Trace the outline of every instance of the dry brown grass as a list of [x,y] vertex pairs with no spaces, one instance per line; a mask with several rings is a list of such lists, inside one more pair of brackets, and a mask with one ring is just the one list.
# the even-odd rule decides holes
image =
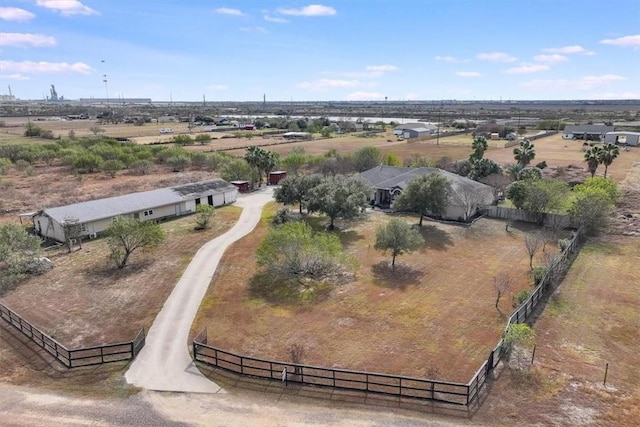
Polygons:
[[[239,217],[241,210],[233,205],[218,209],[212,228],[205,231],[194,231],[194,217],[184,217],[161,224],[168,237],[159,248],[147,253],[134,253],[131,265],[119,271],[108,264],[106,243],[103,239],[83,243],[83,249],[68,254],[62,249],[46,254],[54,262],[55,268],[44,275],[31,278],[1,297],[5,304],[69,348],[118,342],[130,341],[141,328],[149,328],[191,258],[201,245],[232,227]],[[67,370],[9,326],[0,325],[0,380],[15,384],[34,385],[54,390],[100,396],[128,395],[136,390],[125,383],[122,373],[126,363]]]
[[[514,372],[505,371],[499,381],[495,383],[486,403],[478,415],[479,420],[513,424],[602,425],[635,426],[640,415],[640,371],[638,367],[638,352],[640,348],[640,293],[637,288],[640,283],[640,245],[637,237],[602,237],[586,245],[579,254],[563,283],[536,324],[537,340],[535,363],[535,372],[540,381],[533,383],[523,383]],[[603,384],[606,363],[610,363],[606,385]]]
[[373,250],[375,228],[388,220],[389,216],[375,211],[364,221],[354,222],[338,233],[348,253],[359,261],[355,282],[335,287],[327,299],[305,304],[274,304],[251,295],[247,282],[256,270],[254,253],[258,243],[269,227],[264,219],[255,232],[233,245],[225,254],[193,327],[194,332],[207,326],[210,344],[235,352],[274,360],[287,360],[287,349],[291,343],[302,343],[307,350],[306,364],[424,377],[432,370],[438,370],[446,380],[467,382],[496,344],[504,325],[504,315],[511,311],[511,296],[501,300],[501,313],[495,309],[494,275],[506,270],[514,280],[514,293],[529,287],[528,260],[522,241],[524,232],[533,229],[526,225],[507,234],[501,221],[481,220],[469,228],[427,221],[421,232],[427,241],[421,250],[398,258],[396,273],[389,270],[390,257]]

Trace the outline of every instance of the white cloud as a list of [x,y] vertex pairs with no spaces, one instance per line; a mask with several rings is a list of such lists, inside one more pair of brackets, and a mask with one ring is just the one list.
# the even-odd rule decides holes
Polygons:
[[477,59],[485,61],[498,62],[506,63],[511,62],[516,62],[517,58],[502,52],[491,52],[489,53],[480,53],[477,55]]
[[396,66],[386,64],[388,65],[372,65],[366,66],[364,70],[360,71],[336,72],[324,72],[324,74],[329,74],[338,75],[346,77],[359,78],[370,78],[379,77],[383,75],[388,72],[392,72],[400,69]]
[[216,13],[221,14],[237,16],[244,16],[243,12],[237,9],[224,7],[222,7],[215,10]]
[[413,93],[410,93],[405,95],[404,99],[409,100],[415,100],[419,99],[419,96],[417,94]]
[[277,10],[281,14],[293,16],[332,16],[336,14],[336,10],[332,7],[320,5],[310,5],[300,8],[281,8]]
[[589,90],[611,84],[611,83],[626,80],[622,76],[610,74],[598,76],[586,76],[579,79],[567,80],[569,79],[536,80],[533,80],[522,84],[521,87],[528,89],[538,90],[542,89],[565,90]]
[[91,8],[84,5],[79,1],[75,0],[37,0],[36,3],[39,6],[58,12],[63,16],[67,16],[79,14],[84,15],[96,15],[100,13]]
[[594,55],[595,53],[586,49],[579,45],[570,45],[572,46],[567,46],[556,48],[543,48],[542,51],[547,53],[562,54],[575,54]]
[[228,86],[224,85],[218,84],[216,85],[211,85],[207,87],[208,90],[215,91],[224,91],[228,89]]
[[18,62],[14,61],[0,61],[0,71],[12,71],[20,73],[69,73],[90,74],[95,71],[93,68],[86,64],[78,62],[71,64],[64,62],[59,62],[55,63],[42,61],[43,62],[23,61]]
[[315,81],[307,81],[301,82],[296,84],[296,87],[303,89],[314,90],[322,90],[330,88],[336,88],[355,87],[363,85],[360,81],[356,80],[327,79],[320,79]]
[[565,56],[558,54],[551,54],[547,55],[543,54],[541,55],[537,55],[533,57],[534,61],[548,63],[558,63],[567,62],[569,59]]
[[461,63],[468,62],[468,60],[464,59],[457,58],[452,56],[437,56],[433,58],[437,61],[448,63]]
[[547,71],[551,68],[549,66],[541,64],[523,64],[519,66],[506,69],[504,72],[508,74],[528,74],[540,72]]
[[591,99],[640,99],[640,92],[625,91],[627,92],[612,92],[596,93],[588,97]]
[[478,72],[472,71],[459,71],[455,73],[456,76],[461,77],[469,78],[482,76],[482,74]]
[[268,30],[263,27],[255,26],[251,26],[253,27],[240,27],[239,30],[243,32],[259,34],[268,34]]
[[355,92],[347,95],[346,99],[352,101],[358,101],[379,100],[384,100],[385,95],[375,92]]
[[31,79],[27,76],[22,75],[17,73],[13,74],[0,75],[0,79],[23,80],[29,80]]
[[374,65],[372,66],[367,66],[366,69],[367,71],[376,72],[384,72],[397,71],[398,69],[399,68],[393,65]]
[[24,21],[28,21],[34,18],[35,14],[23,9],[12,7],[0,7],[0,19],[8,21],[18,21],[22,22]]
[[264,20],[269,22],[278,23],[286,23],[290,22],[286,19],[281,17],[276,17],[265,14],[264,16]]
[[613,39],[605,39],[600,41],[601,44],[604,44],[625,47],[632,47],[637,49],[640,48],[640,34],[636,35],[625,36]]
[[54,46],[57,40],[53,37],[40,34],[20,33],[0,33],[0,46],[23,47],[43,47]]

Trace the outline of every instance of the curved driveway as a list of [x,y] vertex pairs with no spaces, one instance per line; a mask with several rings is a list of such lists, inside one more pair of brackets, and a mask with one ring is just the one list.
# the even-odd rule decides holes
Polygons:
[[263,206],[272,199],[272,187],[268,187],[256,193],[240,196],[236,202],[243,210],[238,222],[226,233],[208,242],[200,248],[176,285],[148,332],[145,345],[124,376],[128,383],[149,390],[211,393],[224,392],[219,386],[202,375],[194,364],[189,351],[188,337],[192,323],[220,260],[227,247],[252,231],[259,222]]

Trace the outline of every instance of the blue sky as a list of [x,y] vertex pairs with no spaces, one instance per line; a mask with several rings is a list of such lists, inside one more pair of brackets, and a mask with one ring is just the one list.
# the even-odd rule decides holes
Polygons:
[[208,101],[231,101],[268,100],[437,100],[640,99],[640,0],[553,0],[417,0],[287,1],[231,0],[225,1],[179,0],[2,0],[0,7],[0,93],[8,94],[8,84],[19,99],[42,99],[51,84],[68,99],[96,97],[142,97],[160,101],[202,101],[203,94]]

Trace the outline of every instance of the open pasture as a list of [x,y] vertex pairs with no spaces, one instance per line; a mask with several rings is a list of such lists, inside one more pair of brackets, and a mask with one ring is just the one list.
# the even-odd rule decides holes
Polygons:
[[[355,279],[349,283],[335,286],[328,297],[314,302],[288,304],[269,302],[252,294],[248,285],[251,277],[256,272],[255,249],[270,226],[265,218],[252,234],[230,247],[224,255],[192,329],[194,334],[206,326],[210,344],[237,353],[274,360],[289,361],[288,348],[295,342],[306,349],[305,364],[467,382],[496,344],[504,327],[505,318],[512,310],[511,296],[524,289],[531,289],[527,256],[523,240],[525,233],[534,231],[533,226],[519,225],[510,232],[504,231],[504,222],[482,219],[469,228],[427,221],[421,231],[426,241],[420,250],[398,258],[395,272],[389,269],[390,256],[373,249],[375,228],[391,218],[380,212],[372,212],[362,221],[353,222],[337,233],[349,254],[358,261]],[[512,293],[503,297],[497,311],[493,277],[503,271],[513,278]],[[325,224],[313,217],[316,228]],[[552,241],[546,251],[557,251]],[[411,224],[417,218],[403,217]]]

